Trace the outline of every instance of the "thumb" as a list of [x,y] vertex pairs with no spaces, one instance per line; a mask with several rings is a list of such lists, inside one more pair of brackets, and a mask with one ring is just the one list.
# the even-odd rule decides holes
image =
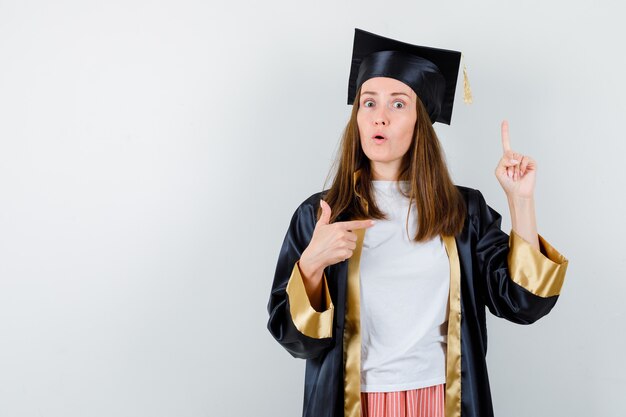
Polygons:
[[320,205],[322,209],[322,213],[319,220],[318,219],[318,224],[326,225],[329,224],[330,219],[331,215],[331,209],[329,205],[324,200],[320,200]]

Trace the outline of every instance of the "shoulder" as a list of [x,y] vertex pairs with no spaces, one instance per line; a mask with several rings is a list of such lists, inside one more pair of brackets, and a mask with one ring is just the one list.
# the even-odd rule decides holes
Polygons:
[[[460,185],[455,185],[455,186],[465,201],[469,212],[470,208],[472,211],[487,204],[481,192],[477,189]],[[326,195],[329,190],[328,189],[314,193],[302,201],[298,207],[298,211],[309,211],[313,209],[316,211],[319,206],[321,200]]]
[[472,188],[467,186],[455,185],[460,194],[462,195],[469,211],[476,208],[480,205],[484,204],[485,200],[481,192],[477,189]]
[[304,211],[308,212],[313,211],[315,214],[317,211],[317,209],[320,205],[320,200],[323,199],[329,190],[322,190],[324,191],[317,192],[312,194],[301,202],[298,207],[296,211]]
[[494,216],[498,217],[499,215],[493,208],[489,206],[480,190],[469,187],[458,185],[456,187],[464,199],[467,209],[467,214],[474,222],[478,219],[483,219],[485,216],[490,217]]
[[320,205],[320,201],[326,194],[329,190],[325,190],[311,194],[301,202],[296,209],[292,218],[292,225],[296,224],[305,225],[314,225],[317,221],[317,210]]
[[464,198],[466,203],[468,219],[479,235],[484,233],[487,228],[496,225],[499,229],[500,227],[502,216],[487,203],[482,193],[477,189],[456,185],[457,188]]
[[[460,185],[455,185],[457,189],[463,198],[466,204],[468,216],[471,217],[476,217],[487,211],[492,211],[493,209],[489,207],[482,193],[477,189]],[[302,221],[302,216],[314,223],[317,221],[317,210],[320,204],[320,200],[326,195],[329,190],[327,189],[312,194],[303,200],[299,205],[294,213],[294,217],[299,217]]]
[[327,189],[322,191],[318,192],[312,194],[303,201],[300,205],[301,207],[304,206],[310,206],[315,208],[319,207],[320,201],[327,193],[329,190]]

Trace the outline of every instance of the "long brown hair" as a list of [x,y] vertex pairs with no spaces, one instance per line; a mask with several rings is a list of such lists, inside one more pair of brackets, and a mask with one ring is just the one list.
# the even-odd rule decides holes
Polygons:
[[[412,142],[402,161],[398,181],[408,181],[407,194],[397,185],[400,192],[410,199],[409,211],[414,199],[418,214],[416,234],[412,241],[423,242],[440,235],[453,236],[461,232],[466,215],[466,206],[463,198],[450,177],[440,143],[424,105],[417,97],[417,117]],[[343,133],[337,156],[325,182],[326,184],[333,171],[334,167],[338,165],[332,186],[322,197],[332,208],[330,222],[335,221],[339,215],[346,215],[348,219],[387,219],[386,215],[376,205],[371,184],[371,168],[369,159],[362,150],[357,120],[357,114],[360,104],[360,87],[356,94],[350,118]],[[317,208],[317,219],[321,214],[321,208]],[[406,227],[408,233],[408,212]]]

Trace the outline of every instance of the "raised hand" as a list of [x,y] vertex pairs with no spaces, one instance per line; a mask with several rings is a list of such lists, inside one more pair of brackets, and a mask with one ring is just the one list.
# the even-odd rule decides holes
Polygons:
[[320,200],[320,204],[322,209],[322,214],[316,224],[310,243],[303,252],[300,261],[300,265],[301,269],[307,269],[311,271],[320,271],[329,266],[345,260],[351,257],[356,246],[357,236],[352,230],[371,227],[375,223],[371,220],[357,220],[341,222],[329,223],[331,215],[331,208],[324,200]]
[[498,164],[495,170],[495,174],[500,184],[509,198],[513,197],[524,198],[530,198],[534,196],[535,178],[537,166],[535,161],[531,157],[512,151],[510,145],[508,121],[504,120],[501,125],[503,155]]

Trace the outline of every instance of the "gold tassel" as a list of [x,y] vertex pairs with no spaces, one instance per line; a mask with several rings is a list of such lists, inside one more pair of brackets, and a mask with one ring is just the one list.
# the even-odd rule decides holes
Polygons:
[[464,102],[468,104],[472,104],[472,95],[466,68],[465,61],[465,60],[462,53],[463,64],[464,86]]

